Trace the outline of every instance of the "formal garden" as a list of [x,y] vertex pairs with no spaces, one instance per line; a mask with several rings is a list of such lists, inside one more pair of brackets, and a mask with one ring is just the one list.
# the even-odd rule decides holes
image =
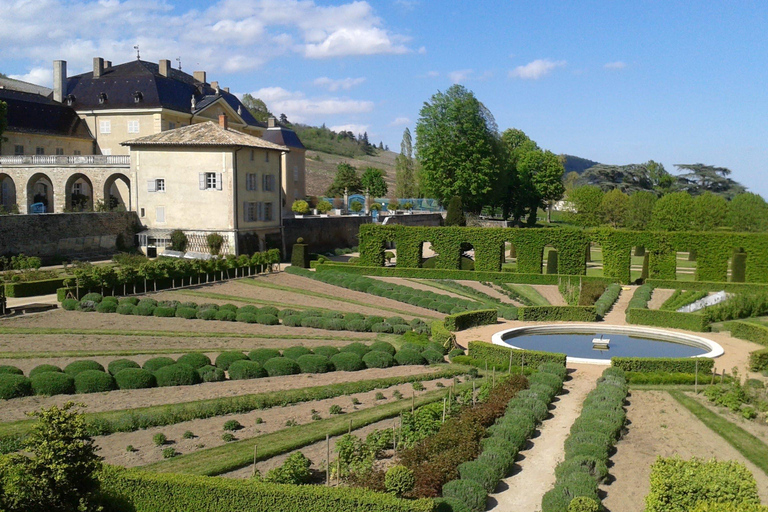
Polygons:
[[[615,239],[611,231],[363,227],[358,254],[296,264],[280,272],[267,254],[198,265],[162,258],[137,270],[81,268],[59,287],[60,309],[0,320],[0,448],[10,464],[0,465],[4,485],[0,499],[7,510],[27,510],[39,490],[25,487],[23,472],[46,471],[46,421],[73,424],[71,435],[85,443],[91,480],[74,482],[59,474],[55,492],[64,503],[75,489],[86,510],[100,501],[110,510],[299,510],[474,511],[511,509],[552,511],[643,510],[751,511],[768,502],[768,394],[768,289],[762,236],[631,233]],[[564,322],[588,325],[640,326],[704,336],[725,349],[720,358],[614,357],[601,366],[575,363],[562,352],[511,349],[491,342],[494,333],[511,328]],[[726,301],[691,313],[680,309],[726,291]],[[461,270],[462,257],[473,261],[474,270]]]

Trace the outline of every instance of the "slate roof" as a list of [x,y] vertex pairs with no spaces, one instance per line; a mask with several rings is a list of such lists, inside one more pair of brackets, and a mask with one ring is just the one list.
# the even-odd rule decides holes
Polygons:
[[32,93],[44,96],[49,96],[53,91],[48,88],[34,84],[10,78],[6,78],[0,77],[0,89],[7,89],[24,92]]
[[74,109],[38,94],[0,88],[0,101],[4,101],[8,106],[7,120],[8,124],[7,131],[14,132],[33,133],[74,137],[93,140],[93,138],[85,122],[80,119]]
[[281,151],[289,151],[288,147],[270,142],[232,129],[223,129],[219,124],[209,121],[207,122],[194,124],[123,142],[123,146],[180,146],[217,147],[236,147],[240,146]]
[[[193,76],[179,70],[171,68],[167,77],[160,74],[158,63],[135,60],[126,63],[112,66],[105,69],[99,78],[94,78],[92,71],[84,74],[68,77],[65,97],[71,95],[73,99],[72,107],[79,111],[90,110],[147,108],[165,108],[189,114],[198,112],[221,97],[236,112],[240,106],[240,116],[249,125],[262,128],[266,126],[254,118],[236,96],[221,89],[217,91],[210,84],[197,81]],[[135,92],[141,92],[141,101],[135,102]],[[190,100],[194,94],[196,105],[193,112]],[[102,93],[106,94],[106,101],[99,103],[99,97]]]
[[305,149],[305,147],[295,132],[289,129],[281,127],[276,127],[274,128],[269,128],[263,132],[261,138],[274,143],[298,149]]

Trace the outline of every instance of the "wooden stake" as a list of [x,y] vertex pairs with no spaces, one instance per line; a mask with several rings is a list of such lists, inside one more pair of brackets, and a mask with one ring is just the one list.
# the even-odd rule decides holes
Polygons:
[[511,374],[512,369],[513,357],[512,349],[510,349],[509,364],[508,370],[508,374]]
[[256,470],[257,454],[257,444],[255,444],[254,447],[254,453],[253,470],[252,477],[255,477],[257,469]]
[[330,441],[329,434],[326,434],[326,453],[327,457],[326,468],[326,486],[330,486],[330,463],[331,465],[330,456]]
[[695,394],[698,394],[698,359],[696,359],[695,364]]
[[521,353],[521,375],[524,375],[524,370],[525,364],[524,353],[525,352]]
[[393,422],[393,428],[392,426],[393,434],[393,449],[394,455],[396,458],[397,452],[397,440],[396,436],[397,434],[396,432],[397,420],[396,418]]
[[442,421],[443,424],[445,422],[446,410],[446,398],[444,398],[443,401]]
[[492,375],[492,387],[495,387],[495,365],[493,366]]
[[713,364],[713,371],[711,380],[711,384],[713,385],[715,381],[716,375],[716,370]]
[[412,414],[414,414],[415,410],[415,390],[412,390]]
[[337,485],[341,484],[340,483],[340,457],[337,457]]
[[472,382],[473,387],[472,392],[472,402],[473,406],[475,405],[475,401],[476,385],[475,381]]
[[349,419],[349,423],[348,434],[351,434],[352,428],[352,419]]

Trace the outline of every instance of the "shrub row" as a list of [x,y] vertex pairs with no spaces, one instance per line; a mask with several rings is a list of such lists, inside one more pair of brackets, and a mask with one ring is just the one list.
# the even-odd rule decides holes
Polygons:
[[714,366],[714,359],[701,357],[695,358],[655,358],[623,357],[612,357],[610,366],[618,368],[626,372],[633,372],[650,373],[654,372],[677,373],[695,373],[697,366],[699,373],[704,373],[711,374]]
[[768,349],[761,349],[750,353],[749,361],[750,371],[756,372],[766,370],[768,369]]
[[708,292],[704,291],[691,290],[683,291],[682,289],[678,289],[661,305],[660,310],[669,311],[675,311],[682,307],[686,306],[708,295]]
[[729,329],[732,336],[766,346],[768,346],[768,327],[756,323],[740,321],[731,321],[726,324],[726,328]]
[[597,321],[598,317],[595,306],[529,306],[518,308],[519,316],[519,321],[569,321],[592,322]]
[[468,344],[468,355],[475,359],[487,361],[491,364],[509,365],[511,356],[512,365],[520,366],[524,365],[535,367],[543,363],[552,362],[565,366],[566,362],[566,354],[526,350],[515,350],[485,342],[479,341],[470,341]]
[[673,311],[667,311],[643,309],[633,309],[629,308],[626,314],[626,321],[631,324],[635,324],[662,327],[676,328],[698,332],[710,332],[710,323],[705,315],[697,313],[680,313]]
[[463,354],[458,354],[450,358],[451,362],[455,364],[460,364],[468,366],[473,366],[479,369],[486,369],[498,372],[530,375],[535,372],[535,367],[527,364],[524,368],[513,365],[511,369],[510,369],[508,361],[503,363],[497,362],[489,362],[485,360],[476,359],[462,353]]
[[445,325],[443,321],[436,320],[431,323],[431,334],[433,341],[439,343],[446,348],[454,347],[456,340],[455,335],[445,327]]
[[768,292],[765,291],[761,293],[740,293],[717,305],[709,307],[704,310],[704,315],[712,322],[718,322],[760,316],[768,314]]
[[723,291],[735,293],[747,293],[751,294],[768,293],[768,284],[750,283],[717,282],[703,281],[682,281],[654,279],[648,279],[645,283],[656,288],[673,289],[700,290],[701,291]]
[[594,305],[596,313],[599,318],[604,318],[606,314],[610,311],[621,293],[621,285],[614,283],[607,286],[605,290],[597,300]]
[[[757,484],[752,474],[743,464],[735,461],[718,461],[714,459],[707,461],[699,459],[684,460],[676,458],[658,458],[651,467],[650,484],[650,493],[645,497],[646,512],[686,512],[702,510],[742,510],[742,506],[747,506],[743,510],[759,510],[759,508],[748,508],[760,504]],[[714,504],[730,505],[735,508],[721,508],[710,506]],[[705,502],[707,507],[696,507]]]
[[654,287],[649,284],[644,284],[636,289],[628,305],[628,309],[647,309],[649,302],[653,293]]
[[591,505],[591,509],[585,507],[581,510],[600,510],[601,502],[598,493],[598,485],[608,474],[607,466],[610,450],[620,436],[626,420],[626,413],[622,407],[628,391],[624,371],[612,367],[605,370],[599,379],[596,388],[586,396],[580,416],[571,427],[569,436],[565,442],[565,459],[555,469],[556,480],[555,486],[542,497],[542,512],[569,512],[571,502],[576,498]]
[[546,363],[539,366],[538,372],[529,377],[529,389],[520,392],[507,403],[505,414],[497,419],[494,425],[488,429],[489,436],[481,441],[482,450],[478,458],[458,465],[459,479],[447,482],[442,489],[443,498],[451,505],[458,502],[472,512],[483,512],[486,508],[486,498],[512,470],[517,454],[524,446],[535,431],[537,425],[548,416],[548,405],[561,390],[566,373],[565,368],[555,363]]
[[709,384],[712,380],[713,375],[710,373],[699,372],[698,376],[693,373],[678,373],[656,372],[626,372],[626,379],[629,384],[638,385],[680,385]]
[[455,314],[447,316],[444,320],[445,328],[450,331],[459,331],[482,325],[489,325],[496,324],[498,317],[498,311],[495,309],[487,309]]
[[5,292],[5,296],[13,298],[27,297],[52,294],[57,292],[57,289],[63,285],[63,278],[56,278],[37,281],[19,282],[9,282],[4,285]]
[[[325,263],[321,265],[311,265],[320,273],[337,271],[350,274],[392,277],[481,281],[501,283],[505,282],[523,284],[546,285],[557,284],[560,276],[556,275],[508,272],[495,272],[421,268],[384,267],[353,265],[338,263]],[[601,278],[588,278],[581,276],[586,279],[605,280]],[[574,276],[577,280],[579,276]]]

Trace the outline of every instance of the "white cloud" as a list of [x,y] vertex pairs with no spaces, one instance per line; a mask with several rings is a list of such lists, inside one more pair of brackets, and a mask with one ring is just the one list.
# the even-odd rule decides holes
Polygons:
[[329,91],[334,92],[340,90],[348,90],[365,82],[366,78],[362,77],[355,78],[333,79],[326,77],[319,77],[313,81],[314,85],[327,88]]
[[552,72],[555,68],[565,66],[566,61],[552,61],[545,59],[537,59],[525,65],[519,66],[517,67],[509,73],[510,77],[536,80],[543,77]]
[[440,73],[436,71],[431,71],[427,72],[426,76],[430,78],[435,78],[440,76]]
[[410,124],[411,122],[409,118],[407,117],[398,117],[390,123],[389,126],[405,126]]
[[427,53],[427,50],[425,46],[421,46],[417,51],[418,54],[423,55]]
[[22,75],[9,75],[10,78],[48,87],[52,87],[53,79],[52,68],[42,68],[36,67],[31,69],[29,73]]
[[362,134],[368,131],[369,125],[353,124],[346,124],[342,125],[338,125],[329,127],[330,130],[337,132],[345,131],[349,131],[355,134]]
[[613,62],[608,62],[603,66],[607,69],[611,69],[616,70],[623,69],[626,67],[626,63],[622,61],[617,61]]
[[459,70],[453,71],[448,73],[448,76],[453,84],[464,82],[472,75],[473,71],[472,69],[465,69],[463,70]]
[[322,123],[324,116],[357,114],[366,113],[372,111],[375,104],[371,101],[337,98],[309,98],[303,93],[299,91],[289,91],[280,87],[269,87],[260,89],[251,93],[254,97],[262,99],[273,113],[285,113],[292,122],[306,122],[310,120]]

